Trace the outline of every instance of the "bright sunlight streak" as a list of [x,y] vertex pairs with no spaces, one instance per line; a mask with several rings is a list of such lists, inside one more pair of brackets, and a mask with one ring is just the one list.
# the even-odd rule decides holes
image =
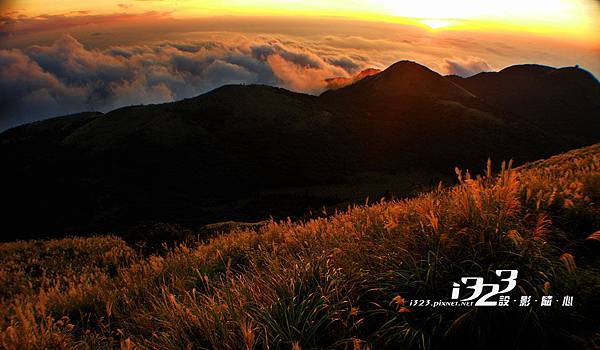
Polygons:
[[451,20],[439,19],[421,19],[419,21],[432,29],[437,29],[446,27],[450,26],[455,22]]
[[117,4],[111,0],[90,0],[83,3],[78,0],[66,0],[59,2],[49,2],[45,0],[22,0],[14,2],[15,7],[10,9],[29,16],[62,15],[72,13],[73,9],[84,11],[88,14],[104,14],[116,11],[131,13],[160,12],[176,18],[187,18],[226,15],[294,16],[341,17],[422,25],[431,29],[464,29],[475,30],[532,32],[556,35],[564,37],[590,40],[595,42],[599,36],[599,18],[600,6],[593,0],[436,0],[326,0],[310,1],[288,0],[256,0],[251,2],[244,0],[227,0],[202,2],[195,0],[172,0],[150,1],[123,0]]
[[589,17],[591,3],[581,0],[505,0],[501,1],[457,0],[452,1],[442,0],[370,0],[371,5],[379,8],[389,14],[401,18],[411,18],[433,29],[449,27],[459,24],[468,27],[484,27],[492,25],[499,25],[505,28],[521,28],[526,27],[535,31],[559,30],[564,32],[581,30],[594,25]]

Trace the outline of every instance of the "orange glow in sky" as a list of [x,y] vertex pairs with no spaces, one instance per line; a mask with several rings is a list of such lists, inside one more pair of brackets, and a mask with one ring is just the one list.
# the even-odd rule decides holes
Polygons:
[[[369,68],[384,69],[398,60],[413,60],[441,74],[468,76],[485,71],[497,71],[515,64],[531,63],[556,67],[579,66],[600,77],[600,2],[596,0],[247,0],[0,0],[0,57],[11,64],[0,67],[0,73],[15,87],[10,91],[17,97],[10,125],[37,118],[95,109],[104,111],[132,104],[166,102],[195,96],[225,84],[263,84],[283,87],[294,91],[318,94],[326,89],[328,78],[352,79],[358,73]],[[104,86],[103,94],[94,92]]]
[[338,0],[257,0],[253,1],[239,0],[208,1],[188,0],[148,0],[142,1],[124,0],[117,2],[109,0],[93,0],[82,2],[78,0],[68,0],[57,2],[50,2],[46,0],[14,0],[8,4],[8,9],[30,16],[61,14],[77,11],[87,11],[91,14],[122,12],[140,13],[147,11],[169,12],[172,17],[185,18],[203,16],[234,15],[283,15],[306,16],[332,16],[406,23],[419,25],[434,29],[444,28],[495,31],[521,31],[555,35],[559,34],[579,40],[597,42],[600,36],[600,10],[597,2],[590,0],[504,0],[500,1],[482,0],[359,0],[344,1]]

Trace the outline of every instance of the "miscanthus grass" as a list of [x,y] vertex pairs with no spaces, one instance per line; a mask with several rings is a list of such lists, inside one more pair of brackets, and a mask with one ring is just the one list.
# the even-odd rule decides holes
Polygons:
[[[465,348],[592,348],[599,345],[598,314],[600,280],[598,274],[600,175],[600,144],[513,169],[509,162],[493,175],[491,163],[479,178],[457,168],[458,186],[440,187],[410,199],[355,206],[329,217],[302,222],[270,222],[258,229],[238,229],[204,241],[182,243],[160,255],[145,255],[116,237],[69,238],[60,240],[7,243],[0,245],[0,346],[5,349],[298,349],[420,349],[460,347]],[[538,298],[544,295],[575,295],[575,306],[568,308],[419,308],[408,305],[407,299],[450,299],[450,285],[461,276],[491,276],[495,269],[519,269],[517,293]]]

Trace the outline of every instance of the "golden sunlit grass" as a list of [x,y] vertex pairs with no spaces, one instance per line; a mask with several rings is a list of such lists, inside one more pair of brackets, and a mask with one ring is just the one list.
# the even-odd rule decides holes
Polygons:
[[[0,244],[0,282],[2,287],[0,341],[4,349],[82,348],[161,349],[211,348],[216,349],[299,349],[323,348],[362,349],[439,347],[440,342],[460,341],[464,348],[481,346],[484,341],[513,341],[525,346],[555,339],[559,334],[585,335],[594,334],[580,324],[594,324],[585,318],[599,285],[597,262],[577,247],[598,241],[600,178],[600,144],[512,170],[507,164],[493,177],[491,163],[485,175],[474,179],[469,173],[457,170],[460,184],[449,188],[440,187],[415,198],[354,207],[330,217],[302,222],[270,222],[257,231],[240,229],[206,241],[181,245],[162,255],[142,256],[116,237],[74,238]],[[575,294],[577,307],[557,312],[528,308],[520,310],[432,309],[421,311],[406,304],[406,299],[448,299],[452,280],[464,275],[486,276],[495,268],[519,268],[519,292],[530,296]]]

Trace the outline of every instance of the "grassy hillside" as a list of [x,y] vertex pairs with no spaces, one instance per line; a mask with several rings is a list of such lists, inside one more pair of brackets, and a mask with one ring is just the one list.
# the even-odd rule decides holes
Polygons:
[[[256,231],[240,229],[205,241],[190,241],[159,255],[145,256],[116,237],[75,238],[0,244],[0,344],[7,349],[77,348],[88,349],[116,348],[183,349],[207,348],[226,349],[301,349],[324,348],[355,349],[407,348],[447,348],[454,342],[464,348],[557,348],[592,348],[600,345],[599,316],[600,264],[598,260],[600,217],[600,144],[527,165],[515,170],[503,165],[501,173],[491,175],[492,165],[481,177],[474,178],[467,172],[458,171],[459,186],[442,187],[409,200],[382,202],[352,207],[331,217],[303,222],[270,222]],[[518,285],[512,298],[527,294],[538,300],[542,295],[574,295],[574,307],[560,307],[440,308],[412,307],[411,299],[450,299],[451,284],[462,276],[490,277],[495,269],[519,269]]]

